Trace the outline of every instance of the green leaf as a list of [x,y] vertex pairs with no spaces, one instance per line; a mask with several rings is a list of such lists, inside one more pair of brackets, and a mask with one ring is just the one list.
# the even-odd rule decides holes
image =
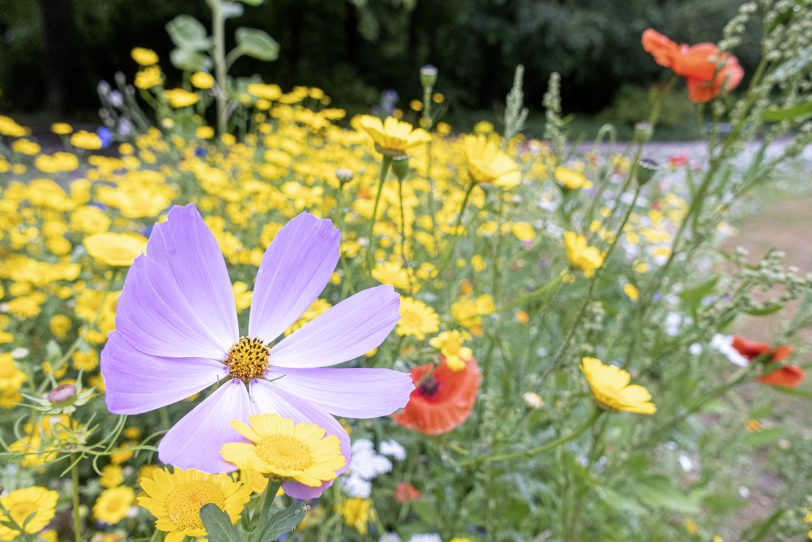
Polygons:
[[777,304],[767,306],[760,309],[754,309],[745,311],[747,315],[756,316],[764,316],[773,314],[779,311],[783,308],[783,305]]
[[[758,531],[753,536],[748,539],[748,542],[760,542],[764,541],[772,528],[781,518],[786,513],[786,509],[778,509],[766,520],[760,524]],[[750,530],[757,525],[752,525]]]
[[170,59],[173,65],[177,68],[186,71],[207,71],[211,69],[212,65],[211,59],[207,56],[200,53],[183,49],[177,48],[170,51]]
[[173,42],[178,48],[189,51],[200,51],[208,48],[210,44],[206,29],[202,24],[193,17],[186,15],[179,15],[166,24],[166,28]]
[[801,389],[797,388],[792,388],[781,386],[768,386],[772,390],[781,393],[807,399],[812,399],[812,390]]
[[243,538],[237,527],[231,523],[229,515],[213,504],[210,503],[203,506],[200,510],[200,517],[206,529],[207,537],[210,542],[242,542]]
[[695,514],[699,513],[701,508],[698,498],[684,494],[681,490],[673,485],[667,478],[659,476],[654,476],[641,480],[637,481],[634,488],[642,502],[654,508],[664,508],[676,512],[687,514]]
[[701,303],[702,299],[714,292],[716,284],[719,280],[719,276],[717,276],[693,288],[681,291],[679,294],[680,299],[687,305],[691,313],[695,315]]
[[236,30],[236,39],[239,49],[246,55],[264,61],[272,61],[278,59],[279,49],[279,45],[272,37],[262,30],[241,27]]
[[708,495],[702,501],[703,508],[714,514],[724,514],[743,507],[747,502],[735,493],[727,493],[721,492]]
[[809,102],[799,104],[783,109],[768,109],[763,112],[762,116],[765,121],[773,121],[775,122],[794,119],[800,117],[804,117],[812,114],[812,101],[807,101]]
[[262,4],[263,4],[264,0],[239,0],[243,3],[247,5],[254,6],[258,6]]
[[294,530],[304,518],[309,508],[307,504],[301,502],[297,502],[271,516],[267,524],[264,528],[259,539],[260,542],[272,542],[277,540],[280,536],[288,533]]
[[786,435],[787,431],[784,427],[772,427],[774,428],[764,429],[760,431],[755,431],[747,433],[742,440],[745,445],[756,447],[767,445],[777,441],[781,438]]

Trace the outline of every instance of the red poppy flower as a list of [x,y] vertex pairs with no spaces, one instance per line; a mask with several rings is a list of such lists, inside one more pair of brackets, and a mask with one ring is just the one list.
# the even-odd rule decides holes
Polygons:
[[642,43],[644,50],[650,53],[658,64],[665,67],[671,68],[675,58],[679,53],[679,48],[678,44],[669,39],[669,38],[653,29],[649,28],[644,31],[642,37]]
[[409,401],[403,411],[393,415],[394,422],[428,435],[436,435],[449,432],[463,423],[469,416],[475,403],[481,378],[479,367],[473,358],[467,361],[464,369],[456,372],[448,368],[444,359],[436,367],[430,376],[426,376],[432,368],[432,364],[427,364],[416,367],[411,370],[412,379],[416,386],[412,392]]
[[[782,345],[773,349],[769,344],[753,341],[739,337],[734,337],[732,345],[738,352],[750,362],[763,355],[770,354],[769,364],[778,363],[789,357],[793,350],[790,345]],[[785,365],[759,378],[760,382],[776,386],[797,388],[806,376],[804,370],[794,365]]]
[[677,44],[665,36],[651,29],[647,29],[643,34],[642,40],[643,48],[652,55],[658,64],[672,69],[674,73],[685,78],[689,93],[689,100],[695,103],[705,103],[717,97],[723,89],[728,91],[737,87],[743,78],[744,72],[736,57],[726,52],[720,52],[717,44],[703,43],[693,45]]
[[403,503],[416,501],[422,497],[422,492],[421,492],[411,484],[407,482],[401,482],[397,484],[395,491],[395,497],[398,502]]

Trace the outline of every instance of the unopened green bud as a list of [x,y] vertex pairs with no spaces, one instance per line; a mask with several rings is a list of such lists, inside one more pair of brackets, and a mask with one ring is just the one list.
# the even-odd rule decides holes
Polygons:
[[650,123],[643,121],[637,123],[634,128],[634,133],[633,138],[634,142],[638,144],[642,144],[648,142],[652,137],[653,133],[653,129]]
[[401,181],[407,176],[409,167],[408,162],[408,156],[396,158],[392,161],[392,170],[398,179]]
[[420,68],[420,81],[423,88],[433,88],[437,81],[438,71],[436,67],[432,65],[426,65]]
[[658,162],[647,158],[643,158],[638,161],[636,169],[636,180],[641,187],[651,180],[660,168]]

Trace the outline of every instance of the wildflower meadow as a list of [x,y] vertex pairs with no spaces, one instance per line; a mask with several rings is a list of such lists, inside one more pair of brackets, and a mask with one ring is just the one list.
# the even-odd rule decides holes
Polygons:
[[[620,142],[611,123],[576,141],[561,106],[568,89],[553,72],[542,100],[525,96],[526,74],[519,65],[496,122],[483,119],[460,131],[448,120],[442,70],[428,64],[412,75],[417,92],[406,108],[352,113],[333,104],[327,90],[232,75],[242,62],[271,62],[286,52],[242,12],[263,0],[207,0],[209,20],[180,14],[165,26],[174,50],[164,58],[144,38],[115,79],[99,83],[100,116],[95,129],[49,119],[46,144],[22,121],[0,114],[0,540],[43,541],[378,542],[575,541],[775,541],[812,539],[812,393],[809,386],[812,270],[790,266],[779,249],[754,256],[730,242],[736,226],[778,185],[810,186],[812,127],[812,0],[743,2],[718,43],[679,43],[647,24],[634,42],[660,73],[628,142]],[[658,156],[655,143],[664,105],[679,99],[696,120],[701,153]],[[757,27],[758,67],[746,71],[735,55]],[[749,496],[768,472],[781,483],[758,511]],[[530,110],[544,110],[544,133],[531,135],[526,124]]]

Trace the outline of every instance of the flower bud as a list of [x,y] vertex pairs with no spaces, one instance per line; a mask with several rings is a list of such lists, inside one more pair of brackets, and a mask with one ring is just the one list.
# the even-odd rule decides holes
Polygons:
[[347,183],[351,181],[354,177],[354,173],[350,169],[344,168],[338,168],[335,173],[337,179],[342,186]]
[[404,179],[408,173],[408,161],[409,163],[408,156],[395,158],[392,162],[392,170],[397,177],[400,181],[404,180]]
[[438,73],[438,71],[436,67],[432,65],[426,65],[420,68],[420,81],[423,88],[432,88],[436,84]]
[[635,173],[636,173],[636,180],[641,187],[651,180],[660,168],[658,162],[647,158],[643,158],[638,161]]
[[53,404],[64,403],[72,399],[76,395],[77,389],[75,385],[71,384],[62,384],[52,389],[47,395],[47,400]]
[[636,124],[634,128],[633,141],[638,144],[642,144],[648,142],[652,138],[653,132],[653,128],[649,122],[641,121]]

